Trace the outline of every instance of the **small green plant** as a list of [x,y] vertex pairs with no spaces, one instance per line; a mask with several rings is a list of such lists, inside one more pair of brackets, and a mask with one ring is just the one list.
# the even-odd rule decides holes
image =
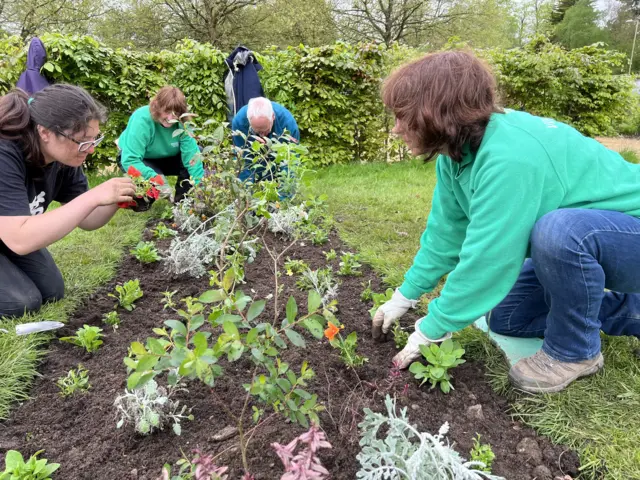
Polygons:
[[132,311],[135,307],[134,302],[143,296],[143,292],[140,288],[139,279],[130,280],[121,285],[117,285],[115,289],[118,295],[109,294],[109,296],[117,299],[119,304],[128,311]]
[[311,236],[311,241],[313,245],[322,245],[328,241],[328,233],[324,230],[320,228],[316,228],[318,229],[314,230]]
[[173,206],[170,202],[168,205],[166,205],[160,215],[161,220],[172,220],[174,216],[173,210]]
[[137,260],[144,264],[153,263],[159,261],[161,258],[153,242],[139,242],[130,252]]
[[45,450],[41,450],[32,455],[26,463],[21,453],[14,450],[10,450],[6,452],[5,461],[5,471],[0,473],[0,480],[51,480],[51,476],[60,466],[60,464],[54,463],[48,464],[48,460],[44,458],[38,460],[37,457]]
[[466,362],[462,357],[466,351],[460,347],[459,343],[449,338],[440,344],[433,343],[428,346],[424,345],[420,345],[420,351],[429,364],[426,366],[419,362],[412,363],[409,369],[416,379],[422,380],[420,386],[429,381],[431,384],[431,388],[435,388],[438,384],[444,393],[449,393],[453,387],[450,382],[452,378],[448,370]]
[[292,276],[290,275],[299,274],[308,269],[310,267],[302,260],[293,260],[288,257],[287,256],[287,260],[284,265],[285,270],[287,275]]
[[327,267],[316,270],[307,269],[303,272],[296,282],[296,286],[302,290],[309,291],[315,291],[322,298],[322,304],[326,307],[337,297],[338,289],[338,285],[333,276],[333,272],[331,267]]
[[98,327],[93,326],[89,326],[85,324],[82,328],[78,329],[75,336],[67,337],[61,337],[60,340],[66,342],[85,348],[88,353],[92,353],[98,350],[103,341],[101,339],[103,330]]
[[358,255],[348,252],[342,252],[343,254],[340,258],[341,260],[339,266],[338,275],[346,276],[350,275],[355,276],[360,276],[363,274],[360,270],[361,265],[358,261]]
[[335,250],[333,249],[332,249],[328,252],[323,252],[327,261],[331,261],[336,259],[337,258],[337,254]]
[[85,392],[92,387],[89,383],[89,372],[82,365],[78,365],[77,369],[71,369],[66,376],[58,378],[56,383],[60,390],[60,394],[64,397],[70,396],[77,392]]
[[493,460],[495,459],[495,455],[492,449],[490,444],[481,444],[480,441],[481,436],[478,433],[477,436],[474,440],[474,445],[470,453],[471,461],[478,462],[482,463],[483,467],[480,467],[481,470],[491,474],[491,469]]
[[357,334],[355,331],[350,333],[345,339],[340,333],[340,330],[344,329],[344,326],[338,326],[329,320],[328,327],[324,332],[325,336],[329,341],[332,346],[340,351],[340,357],[347,366],[353,368],[364,365],[368,360],[366,357],[360,355],[356,353],[357,345]]
[[120,324],[121,322],[120,316],[116,310],[115,310],[108,312],[103,315],[103,322],[108,325],[113,327],[114,330],[116,330]]
[[163,239],[171,238],[177,235],[177,232],[174,230],[169,228],[166,224],[161,222],[157,224],[155,228],[152,231],[154,238]]
[[374,303],[373,306],[369,311],[372,319],[379,307],[385,303],[390,300],[394,292],[393,288],[389,288],[383,293],[372,293],[372,299]]
[[392,330],[395,345],[398,350],[402,349],[406,346],[409,337],[409,333],[402,328],[399,322],[397,319]]
[[163,298],[162,297],[161,302],[163,305],[163,310],[169,308],[173,309],[176,305],[176,304],[173,299],[173,296],[179,291],[175,290],[173,291],[166,291],[162,292]]
[[371,280],[370,280],[365,284],[361,284],[366,287],[365,288],[361,293],[360,298],[362,302],[365,302],[373,300],[373,297],[374,293],[371,287]]

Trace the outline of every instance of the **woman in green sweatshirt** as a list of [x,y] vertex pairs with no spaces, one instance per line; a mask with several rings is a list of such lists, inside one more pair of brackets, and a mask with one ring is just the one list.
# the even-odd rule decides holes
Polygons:
[[393,322],[415,304],[421,295],[434,289],[443,275],[449,275],[440,296],[429,303],[429,314],[418,321],[406,347],[393,360],[402,369],[420,357],[419,345],[442,341],[487,313],[491,330],[505,335],[525,337],[545,336],[542,351],[513,365],[509,377],[515,386],[528,392],[552,392],[562,390],[575,379],[597,372],[605,363],[600,352],[600,329],[609,335],[640,335],[640,166],[629,164],[619,155],[561,122],[496,107],[494,78],[486,66],[473,55],[463,52],[434,53],[399,69],[388,78],[383,89],[383,101],[396,115],[395,133],[402,137],[414,155],[436,156],[437,183],[432,200],[432,207],[417,255],[402,284],[390,300],[375,313],[372,329],[374,339],[384,338]]
[[175,201],[180,201],[191,187],[191,181],[197,184],[203,175],[203,166],[198,154],[199,150],[196,140],[184,133],[174,136],[174,132],[180,127],[176,120],[189,110],[185,96],[177,87],[165,86],[159,90],[148,106],[141,107],[132,114],[126,128],[117,141],[120,151],[117,159],[119,165],[125,172],[133,165],[146,180],[157,175],[177,175],[175,194]]

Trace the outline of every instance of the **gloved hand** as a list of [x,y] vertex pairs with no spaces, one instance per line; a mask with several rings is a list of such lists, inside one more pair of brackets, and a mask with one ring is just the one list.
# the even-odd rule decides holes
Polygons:
[[451,337],[452,333],[448,333],[439,339],[430,339],[420,332],[419,325],[423,319],[416,321],[415,330],[409,337],[406,345],[403,350],[398,353],[393,359],[393,364],[400,369],[404,369],[410,366],[415,361],[419,359],[422,355],[420,351],[420,346],[423,345],[427,346],[433,343],[440,343]]
[[409,308],[415,308],[418,300],[408,300],[397,288],[390,299],[377,309],[372,321],[372,336],[374,340],[379,341],[387,340],[387,334],[391,326],[395,320],[405,314]]

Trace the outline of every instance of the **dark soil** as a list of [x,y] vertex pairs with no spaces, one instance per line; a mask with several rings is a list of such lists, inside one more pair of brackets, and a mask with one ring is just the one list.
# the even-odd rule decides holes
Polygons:
[[[225,374],[212,390],[194,380],[180,398],[193,409],[195,421],[182,421],[182,436],[175,436],[170,429],[145,437],[135,434],[130,426],[117,430],[113,399],[124,391],[127,374],[123,361],[131,341],[143,341],[165,320],[177,317],[160,304],[162,290],[179,290],[175,297],[196,296],[210,288],[208,278],[171,277],[164,272],[161,263],[143,267],[128,255],[114,280],[96,293],[79,309],[67,326],[56,333],[59,337],[71,335],[84,324],[101,326],[106,334],[103,345],[93,356],[67,343],[53,341],[33,391],[33,399],[17,407],[9,420],[0,425],[0,454],[15,448],[27,456],[43,448],[45,457],[62,465],[55,477],[67,480],[125,480],[158,478],[164,462],[172,463],[194,448],[221,455],[217,463],[230,466],[230,480],[242,477],[242,464],[235,438],[217,442],[213,437],[232,423],[222,407],[223,403],[238,413],[244,400],[243,384],[249,380],[251,363],[242,360],[229,365],[224,362]],[[577,454],[553,443],[508,416],[508,402],[493,392],[486,380],[483,365],[470,359],[454,370],[454,389],[449,395],[419,385],[407,371],[394,380],[390,376],[390,361],[396,350],[392,341],[376,345],[370,338],[369,302],[363,303],[359,296],[369,280],[375,292],[384,290],[379,281],[366,266],[362,277],[340,277],[338,318],[346,327],[345,332],[358,331],[359,351],[370,360],[356,375],[345,367],[331,345],[307,335],[307,349],[289,349],[283,358],[298,370],[305,358],[316,373],[307,390],[318,395],[326,408],[320,415],[321,425],[334,449],[321,451],[320,458],[334,479],[353,480],[359,467],[356,457],[359,451],[357,423],[363,418],[363,407],[385,412],[384,399],[387,393],[398,396],[398,407],[407,406],[410,419],[422,429],[435,433],[446,420],[450,425],[448,440],[467,459],[476,434],[480,434],[484,443],[490,443],[496,456],[492,472],[511,480],[528,480],[548,471],[555,476],[568,474],[575,477],[579,466]],[[269,445],[273,442],[288,443],[304,429],[275,417],[256,432],[248,454],[251,471],[257,480],[279,479],[283,470],[279,460]],[[113,308],[115,300],[107,296],[114,285],[138,277],[145,295],[132,313],[121,311],[122,324],[115,333],[101,321],[102,315]],[[255,298],[261,298],[274,291],[273,261],[263,249],[254,263],[247,266],[245,293]],[[55,381],[81,362],[90,372],[91,391],[65,399],[59,395]],[[313,268],[324,267],[327,263],[322,251],[348,249],[334,235],[322,248],[298,242],[285,256],[306,261]],[[279,310],[283,310],[288,296],[293,294],[301,305],[306,305],[306,294],[295,289],[295,278],[284,275],[279,279],[286,285]],[[267,239],[273,250],[280,251],[288,244],[269,235]],[[409,327],[417,318],[407,315],[402,324]],[[263,314],[273,316],[273,298]],[[337,272],[339,259],[330,262]]]

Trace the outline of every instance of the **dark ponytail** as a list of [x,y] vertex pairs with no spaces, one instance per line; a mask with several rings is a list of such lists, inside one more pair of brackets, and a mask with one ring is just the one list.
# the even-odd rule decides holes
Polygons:
[[57,134],[61,132],[72,134],[86,130],[90,121],[95,120],[102,122],[106,121],[106,112],[103,106],[93,99],[90,94],[80,87],[64,84],[55,84],[35,93],[31,99],[23,90],[16,89],[0,98],[0,139],[19,141],[25,155],[25,162],[32,167],[40,167],[44,165],[44,158],[40,149],[39,134],[37,130],[38,124]]

